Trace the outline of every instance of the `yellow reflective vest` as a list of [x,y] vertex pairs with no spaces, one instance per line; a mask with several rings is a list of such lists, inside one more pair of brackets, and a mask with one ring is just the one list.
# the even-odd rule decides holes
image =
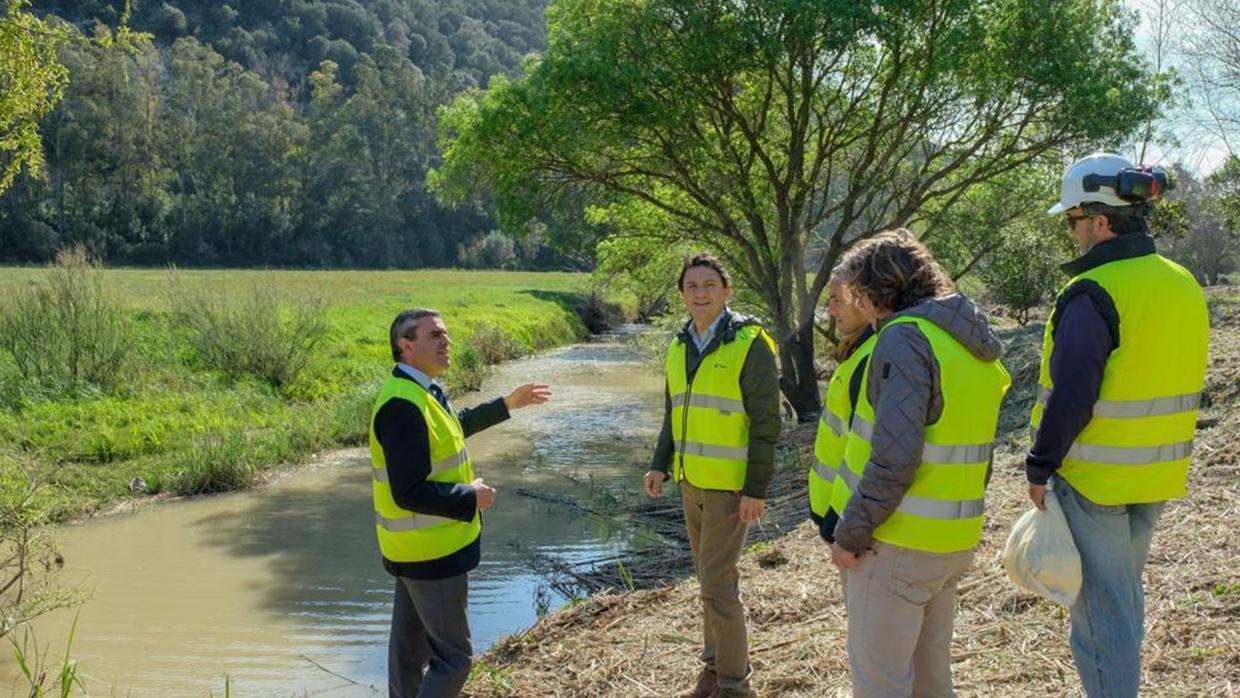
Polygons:
[[774,341],[760,326],[747,325],[738,329],[732,341],[718,343],[713,351],[704,357],[691,381],[687,375],[686,346],[679,338],[673,339],[668,351],[666,364],[667,384],[672,406],[671,415],[672,436],[675,448],[673,476],[676,481],[683,479],[701,489],[739,491],[743,488],[748,460],[749,418],[745,411],[740,385],[741,372],[752,343],[760,337],[775,351]]
[[855,347],[850,355],[838,364],[829,381],[824,407],[817,429],[814,450],[814,459],[810,466],[808,474],[808,488],[811,512],[819,519],[825,518],[831,502],[834,481],[842,463],[851,419],[855,408],[850,393],[850,385],[857,370],[863,370],[877,341],[877,335],[872,333],[863,342]]
[[402,399],[413,403],[421,412],[427,425],[430,448],[431,472],[427,479],[435,482],[468,484],[474,480],[474,474],[465,444],[464,432],[456,415],[446,410],[416,381],[389,375],[382,387],[372,412],[369,441],[372,469],[372,485],[376,532],[383,557],[393,562],[423,562],[448,556],[473,543],[480,536],[481,520],[477,512],[471,521],[466,522],[439,516],[416,513],[401,508],[392,497],[384,454],[375,432],[374,419],[384,404],[393,399]]
[[[874,530],[873,537],[887,544],[938,553],[957,552],[973,548],[981,541],[986,476],[991,460],[1000,404],[1011,380],[1000,361],[982,361],[943,329],[923,318],[895,317],[880,328],[879,339],[887,328],[902,323],[915,324],[928,340],[938,363],[943,409],[939,420],[926,426],[922,456],[913,481],[896,511]],[[867,397],[869,373],[867,369],[846,444],[844,462],[833,487],[831,507],[843,513],[869,462],[876,410]]]
[[[1061,290],[1061,294],[1078,281],[1090,280],[1101,286],[1112,299],[1119,318],[1119,342],[1108,358],[1092,418],[1077,437],[1056,473],[1090,501],[1105,505],[1156,502],[1184,496],[1201,392],[1204,384],[1209,336],[1208,313],[1202,290],[1188,270],[1154,253],[1103,264],[1078,275]],[[1054,386],[1050,374],[1050,360],[1054,347],[1054,317],[1045,327],[1038,396],[1030,421],[1035,432],[1041,421],[1043,408]]]

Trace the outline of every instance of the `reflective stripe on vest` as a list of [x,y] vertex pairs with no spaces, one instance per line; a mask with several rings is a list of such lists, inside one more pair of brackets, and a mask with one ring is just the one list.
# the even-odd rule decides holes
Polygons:
[[[921,459],[923,463],[936,464],[973,463],[983,461],[989,461],[993,454],[994,444],[992,442],[983,444],[945,445],[928,443],[924,444]],[[867,441],[872,441],[874,426],[867,420],[858,416],[854,417],[853,431]]]
[[376,533],[383,556],[392,562],[424,562],[448,556],[473,543],[481,532],[481,518],[476,514],[470,522],[408,511],[400,507],[393,498],[387,471],[385,456],[374,429],[374,418],[385,404],[392,400],[406,400],[421,412],[426,425],[431,460],[431,472],[426,478],[431,481],[453,484],[468,484],[474,479],[473,470],[465,444],[463,431],[456,415],[446,410],[415,381],[401,377],[389,376],[381,388],[371,415],[370,443],[372,486]]
[[[467,449],[463,449],[452,455],[431,463],[431,470],[432,474],[440,473],[449,469],[458,467],[468,462],[469,458]],[[385,483],[389,482],[388,474],[386,467],[380,468],[372,467],[372,476],[374,480]]]
[[815,440],[812,465],[807,475],[810,510],[816,517],[826,517],[831,501],[836,474],[841,468],[849,429],[848,422],[854,413],[850,389],[856,371],[865,364],[876,342],[876,337],[871,333],[867,339],[855,347],[850,355],[838,364],[829,381]]
[[419,530],[446,523],[463,523],[454,519],[434,515],[422,514],[417,514],[395,518],[387,518],[376,512],[376,525],[389,532],[399,533]]
[[738,329],[731,341],[721,342],[708,354],[703,356],[691,383],[688,378],[685,344],[677,338],[672,341],[667,358],[667,382],[671,405],[672,436],[676,450],[673,476],[676,480],[685,479],[701,489],[740,491],[743,487],[748,459],[749,418],[745,411],[740,386],[740,376],[745,360],[754,341],[761,337],[774,352],[773,340],[758,326],[748,325]]
[[827,483],[833,483],[838,469],[827,464],[819,460],[815,456],[812,467],[812,472]]
[[[878,336],[893,324],[915,324],[930,343],[939,371],[944,410],[936,422],[926,426],[922,455],[912,483],[892,515],[872,532],[875,539],[889,544],[932,552],[947,553],[970,549],[980,542],[983,522],[985,481],[991,458],[1000,402],[1011,382],[1001,362],[979,360],[948,333],[927,320],[898,315],[884,325]],[[868,374],[867,370],[847,441],[844,462],[834,484],[831,506],[844,513],[871,459],[874,409],[868,398]]]
[[[1206,366],[1209,333],[1208,314],[1201,289],[1188,271],[1155,253],[1107,263],[1086,271],[1070,281],[1060,293],[1079,282],[1087,281],[1100,286],[1111,299],[1119,318],[1119,342],[1108,357],[1091,418],[1073,442],[1056,473],[1090,501],[1105,505],[1163,501],[1184,496]],[[1035,439],[1042,415],[1054,388],[1050,373],[1056,315],[1045,326],[1038,395],[1031,414],[1031,433]]]
[[821,419],[822,424],[828,428],[837,436],[846,436],[847,428],[842,419],[836,415],[824,410]]
[[1068,452],[1066,457],[1113,465],[1146,465],[1189,458],[1192,452],[1193,442],[1187,441],[1174,444],[1169,444],[1152,447],[1112,447],[1082,444],[1075,441]]
[[[713,409],[727,413],[744,413],[743,401],[709,395],[694,394],[688,398],[688,404],[694,407]],[[672,407],[681,407],[685,405],[686,397],[683,393],[672,396]]]
[[[1093,405],[1092,416],[1104,418],[1127,419],[1168,415],[1199,410],[1201,392],[1143,400],[1099,400]],[[1052,391],[1044,386],[1038,385],[1038,401],[1044,408]]]
[[[931,518],[947,520],[964,519],[983,516],[984,512],[984,498],[965,500],[938,500],[906,494],[898,508],[898,512]],[[841,468],[840,477],[846,480],[849,490],[854,490],[862,477],[849,468]]]
[[693,441],[681,441],[681,451],[684,455],[736,461],[744,461],[748,455],[747,447],[732,447],[720,446]]

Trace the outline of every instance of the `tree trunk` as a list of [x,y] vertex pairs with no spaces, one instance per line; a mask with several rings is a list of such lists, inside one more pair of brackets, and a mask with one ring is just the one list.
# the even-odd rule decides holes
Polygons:
[[781,331],[778,349],[781,363],[780,388],[795,412],[798,422],[803,423],[812,422],[819,417],[822,407],[817,380],[817,373],[814,363],[814,330],[812,321],[798,327],[795,332]]
[[58,243],[63,245],[66,235],[65,192],[65,183],[63,143],[63,128],[58,123],[54,142],[54,165],[52,171],[53,184],[56,212]]

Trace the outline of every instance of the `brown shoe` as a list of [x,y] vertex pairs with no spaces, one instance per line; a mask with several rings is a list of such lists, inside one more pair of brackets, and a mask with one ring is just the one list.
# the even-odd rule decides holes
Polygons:
[[676,694],[676,698],[708,698],[713,695],[718,691],[718,682],[716,674],[708,669],[703,668],[700,673],[697,679],[696,684],[692,689]]

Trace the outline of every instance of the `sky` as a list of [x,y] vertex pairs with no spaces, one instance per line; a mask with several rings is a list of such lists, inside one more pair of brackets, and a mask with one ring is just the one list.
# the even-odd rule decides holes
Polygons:
[[[1172,135],[1178,144],[1150,143],[1142,159],[1139,152],[1130,153],[1134,160],[1141,159],[1143,164],[1169,166],[1178,162],[1202,178],[1222,165],[1228,154],[1228,147],[1211,122],[1208,113],[1201,105],[1204,100],[1201,94],[1194,92],[1190,87],[1186,103],[1173,108],[1165,118],[1155,124],[1155,130]],[[1193,17],[1190,6],[1191,0],[1124,0],[1125,5],[1139,14],[1140,22],[1136,34],[1138,46],[1153,62],[1157,55],[1160,15],[1165,22],[1163,36],[1167,37],[1164,64],[1188,79],[1192,71],[1182,53],[1183,42],[1193,31]]]

